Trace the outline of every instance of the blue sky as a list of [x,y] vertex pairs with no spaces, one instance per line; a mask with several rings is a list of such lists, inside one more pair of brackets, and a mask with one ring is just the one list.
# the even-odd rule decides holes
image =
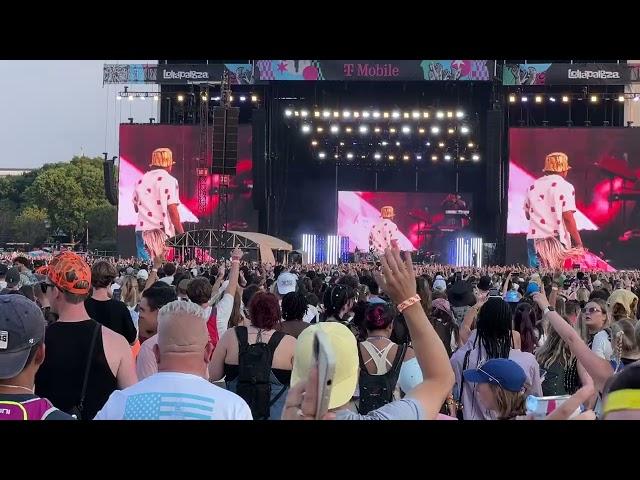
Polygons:
[[[157,117],[157,105],[152,101],[117,101],[116,96],[123,86],[102,86],[102,67],[104,63],[157,63],[157,60],[32,60],[26,61],[0,60],[0,147],[2,151],[0,168],[36,168],[48,163],[70,160],[74,155],[98,156],[107,151],[112,157],[118,154],[117,130],[120,122],[127,122],[127,117],[133,117],[135,122],[148,122],[149,117]],[[136,85],[129,88],[136,91],[158,91],[158,85]]]

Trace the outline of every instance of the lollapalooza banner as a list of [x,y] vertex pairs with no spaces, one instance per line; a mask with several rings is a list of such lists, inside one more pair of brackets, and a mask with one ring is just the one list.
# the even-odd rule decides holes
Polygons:
[[493,77],[494,62],[489,60],[337,60],[255,60],[257,80],[264,81],[296,81],[303,80],[316,81],[320,80],[335,81],[359,81],[363,80],[400,81],[453,81],[457,80],[478,81],[488,81]]
[[623,63],[576,63],[572,64],[566,63],[548,63],[546,64],[505,64],[503,70],[503,85],[623,85],[630,82],[630,67]]
[[134,64],[105,64],[103,70],[103,84],[141,83],[180,84],[203,82],[219,82],[226,68],[231,84],[254,84],[253,66],[249,64],[190,64],[170,65],[166,64],[160,65]]

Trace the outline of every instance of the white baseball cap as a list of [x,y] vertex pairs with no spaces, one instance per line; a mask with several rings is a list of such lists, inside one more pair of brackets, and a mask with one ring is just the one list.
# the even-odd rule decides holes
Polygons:
[[148,271],[145,269],[140,269],[137,273],[137,278],[141,279],[146,280],[148,279],[149,275]]
[[277,290],[280,295],[285,295],[288,293],[295,292],[298,277],[294,274],[289,272],[284,272],[280,274],[277,280]]

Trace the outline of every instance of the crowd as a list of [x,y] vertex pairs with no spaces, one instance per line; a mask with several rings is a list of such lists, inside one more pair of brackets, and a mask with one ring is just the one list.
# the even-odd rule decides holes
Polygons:
[[318,397],[314,339],[319,331],[328,339],[336,359],[327,419],[436,419],[447,420],[559,418],[601,419],[640,418],[640,325],[637,321],[640,271],[610,273],[530,269],[522,267],[459,268],[443,265],[414,265],[409,255],[390,248],[377,264],[307,265],[266,265],[242,260],[244,253],[235,248],[230,259],[204,264],[166,262],[162,257],[145,264],[135,259],[103,259],[66,252],[44,260],[11,255],[0,264],[0,419],[237,419],[315,419]]

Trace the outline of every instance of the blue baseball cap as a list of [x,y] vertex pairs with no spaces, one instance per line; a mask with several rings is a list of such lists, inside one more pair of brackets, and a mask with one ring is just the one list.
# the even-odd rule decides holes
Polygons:
[[526,295],[531,295],[535,293],[539,293],[540,292],[540,288],[538,284],[534,282],[529,282],[528,287],[527,285]]
[[526,383],[526,375],[523,369],[514,361],[507,359],[491,359],[477,369],[464,370],[463,375],[465,380],[472,383],[486,383],[498,385],[504,389],[513,392],[520,392]]
[[520,300],[520,296],[518,292],[514,290],[511,290],[506,293],[505,297],[505,301],[509,303],[518,303]]

